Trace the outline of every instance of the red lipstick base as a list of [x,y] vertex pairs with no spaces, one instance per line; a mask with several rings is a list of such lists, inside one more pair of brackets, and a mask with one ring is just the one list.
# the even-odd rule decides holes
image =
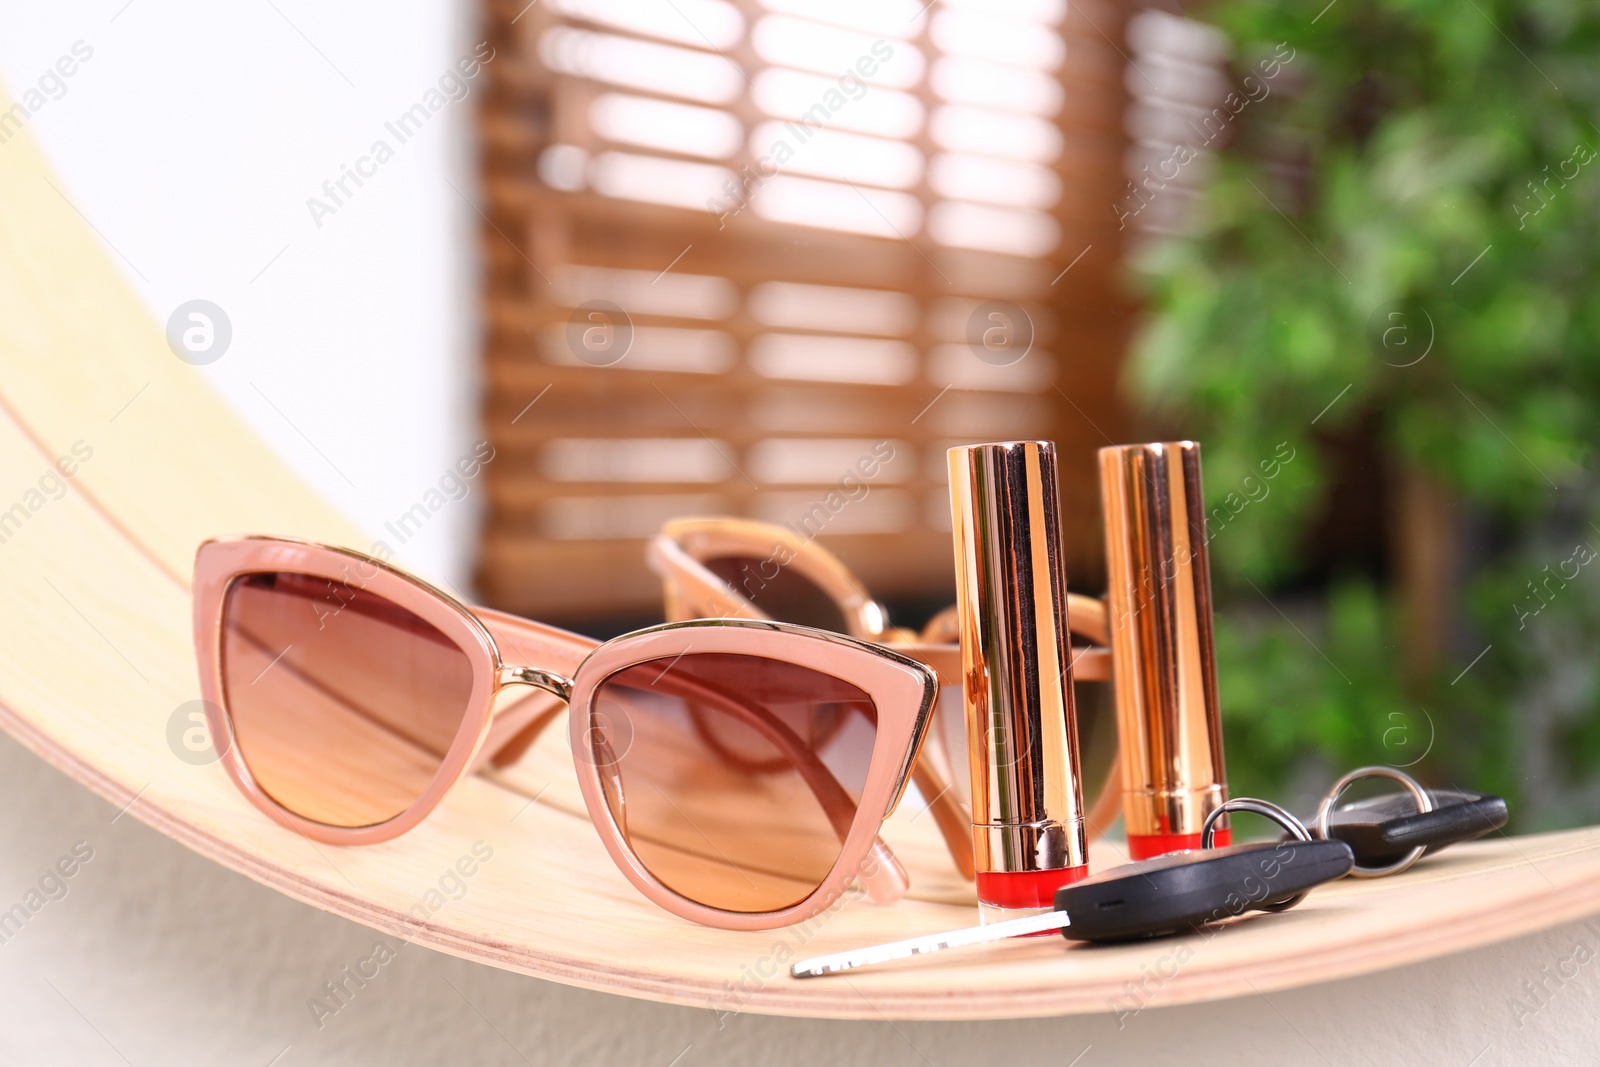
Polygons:
[[[1202,833],[1186,834],[1129,834],[1127,838],[1128,852],[1131,860],[1136,861],[1152,858],[1174,852],[1186,850],[1198,850],[1202,848]],[[1214,831],[1213,847],[1225,847],[1231,845],[1231,830],[1225,828]]]
[[977,895],[981,904],[988,907],[1011,909],[1050,909],[1054,907],[1054,894],[1057,889],[1086,877],[1088,873],[1088,864],[1074,867],[1030,872],[978,872],[976,876]]

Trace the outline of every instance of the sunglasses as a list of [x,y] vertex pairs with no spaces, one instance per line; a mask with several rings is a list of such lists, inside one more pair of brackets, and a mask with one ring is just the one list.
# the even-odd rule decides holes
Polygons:
[[[934,668],[951,694],[941,707],[916,770],[917,789],[929,802],[958,870],[972,879],[970,793],[967,771],[965,714],[959,692],[962,670],[957,608],[953,605],[936,614],[919,632],[892,626],[885,610],[841,560],[815,540],[788,528],[754,520],[720,517],[688,517],[668,521],[647,547],[647,563],[663,582],[665,614],[671,620],[705,617],[780,619],[848,635],[859,640],[884,645]],[[1071,635],[1094,643],[1076,646],[1072,668],[1075,682],[1110,681],[1109,621],[1103,600],[1071,593],[1066,600]],[[1109,827],[1120,812],[1122,798],[1117,753],[1111,752],[1108,776],[1085,819],[1092,834]]]
[[874,902],[891,903],[909,888],[905,870],[877,834],[906,789],[938,695],[938,676],[930,667],[890,649],[834,632],[770,620],[712,619],[668,623],[601,643],[505,613],[470,607],[376,558],[349,550],[282,538],[252,537],[206,542],[196,554],[194,592],[196,649],[210,729],[226,771],[251,803],[275,822],[315,840],[342,846],[387,842],[418,824],[462,777],[486,764],[510,763],[566,707],[573,759],[587,812],[618,869],[651,901],[682,918],[729,929],[763,929],[801,922],[829,908],[856,882]]

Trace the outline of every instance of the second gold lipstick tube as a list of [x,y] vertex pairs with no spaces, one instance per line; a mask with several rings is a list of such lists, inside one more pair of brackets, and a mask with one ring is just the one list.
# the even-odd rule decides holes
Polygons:
[[[1130,857],[1135,860],[1198,846],[1204,819],[1227,799],[1213,641],[1211,592],[1199,444],[1184,441],[1101,448],[1099,456],[1107,558],[1108,599],[1126,829]],[[1216,845],[1229,844],[1226,816],[1216,832]]]

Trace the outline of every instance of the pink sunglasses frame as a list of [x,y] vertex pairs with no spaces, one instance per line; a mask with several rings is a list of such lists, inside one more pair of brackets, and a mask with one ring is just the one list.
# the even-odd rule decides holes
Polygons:
[[[767,620],[711,619],[667,623],[600,643],[562,630],[489,609],[469,608],[442,591],[374,557],[357,551],[285,538],[255,536],[205,541],[196,554],[193,590],[195,646],[207,719],[225,771],[250,803],[276,823],[314,840],[345,847],[393,840],[422,821],[461,778],[488,761],[513,761],[565,704],[577,778],[587,811],[608,853],[627,879],[646,897],[672,914],[707,925],[738,930],[768,929],[803,921],[828,909],[858,880],[876,903],[892,903],[909,888],[906,872],[877,832],[903,796],[928,728],[940,684],[933,669],[882,646],[830,632]],[[852,683],[870,695],[878,711],[877,734],[864,786],[833,868],[810,895],[780,910],[751,913],[724,911],[684,897],[657,880],[632,851],[605,801],[599,760],[584,757],[592,740],[594,692],[609,677],[635,664],[697,652],[744,654],[795,663]],[[472,679],[464,719],[434,778],[414,803],[391,819],[367,826],[341,827],[309,820],[282,806],[259,786],[235,743],[222,671],[223,608],[228,588],[241,575],[276,571],[298,573],[354,585],[415,613],[457,644],[471,663]],[[522,700],[494,712],[496,694],[519,685],[543,691],[560,702]],[[507,665],[500,645],[538,658],[538,665]]]

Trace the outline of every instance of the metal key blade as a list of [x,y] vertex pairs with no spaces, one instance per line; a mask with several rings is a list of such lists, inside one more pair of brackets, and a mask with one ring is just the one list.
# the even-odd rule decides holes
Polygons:
[[791,968],[791,975],[797,978],[814,977],[842,972],[859,967],[948,949],[1061,929],[1071,924],[1065,911],[1052,911],[1046,913],[948,932],[907,939],[866,948],[817,957],[796,962]]

